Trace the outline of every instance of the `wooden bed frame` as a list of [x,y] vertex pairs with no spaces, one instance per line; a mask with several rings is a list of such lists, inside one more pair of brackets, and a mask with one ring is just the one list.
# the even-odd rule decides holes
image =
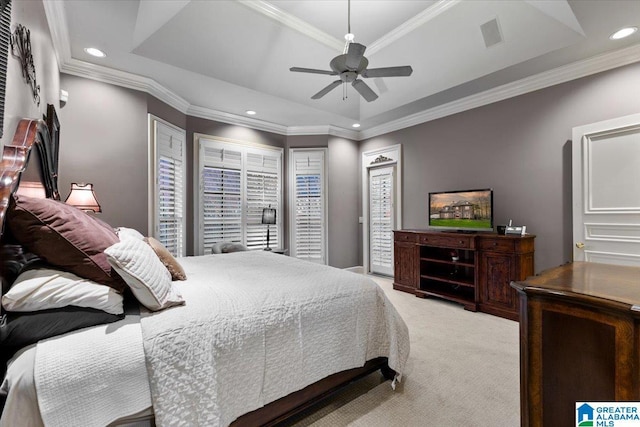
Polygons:
[[[44,186],[47,197],[56,199],[60,198],[57,186],[58,136],[60,126],[53,106],[49,106],[47,117],[43,120],[34,120],[24,119],[19,122],[11,144],[4,146],[0,164],[0,256],[9,247],[2,237],[4,229],[4,220],[11,196],[19,187],[22,179],[41,182]],[[349,384],[380,369],[385,379],[393,379],[396,373],[387,366],[387,358],[381,357],[369,361],[362,367],[344,371],[334,374],[291,394],[244,415],[235,420],[231,425],[235,427],[256,426],[272,426],[284,421],[317,403]],[[0,266],[0,277],[3,294],[9,285],[3,276],[4,266]],[[35,154],[39,158],[29,166],[29,157]],[[0,378],[4,377],[5,367],[3,362],[0,368]],[[4,403],[0,401],[0,412]],[[36,150],[31,149],[35,146]]]

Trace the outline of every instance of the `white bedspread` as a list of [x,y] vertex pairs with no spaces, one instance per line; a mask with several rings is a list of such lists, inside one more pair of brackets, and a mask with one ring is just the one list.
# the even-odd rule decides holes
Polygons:
[[137,413],[151,406],[151,400],[145,364],[141,330],[139,322],[140,316],[127,316],[123,320],[113,323],[84,329],[66,334],[59,337],[41,341],[37,345],[34,372],[39,407],[44,426],[104,426],[122,417]]
[[154,410],[157,426],[226,426],[239,416],[339,371],[362,366],[366,360],[387,355],[391,368],[401,373],[409,353],[408,329],[379,286],[364,276],[271,253],[256,251],[178,259],[187,272],[188,281],[175,283],[187,304],[156,313],[142,313],[141,323]]

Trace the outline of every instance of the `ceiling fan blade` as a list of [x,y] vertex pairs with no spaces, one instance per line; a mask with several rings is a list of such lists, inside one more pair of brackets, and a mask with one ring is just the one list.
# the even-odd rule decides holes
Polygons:
[[364,45],[357,43],[352,43],[349,44],[345,63],[346,67],[350,70],[357,70],[364,55],[366,48]]
[[398,66],[396,67],[387,67],[383,68],[367,69],[362,72],[361,76],[365,78],[378,77],[387,77],[406,76],[410,76],[413,70],[411,66]]
[[289,71],[296,72],[311,73],[320,74],[333,75],[337,75],[337,73],[333,71],[315,69],[296,67],[291,67]]
[[311,99],[319,99],[338,86],[342,83],[342,80],[336,80],[327,86],[311,97]]
[[366,101],[371,102],[378,98],[378,95],[363,81],[358,79],[353,81],[352,85]]

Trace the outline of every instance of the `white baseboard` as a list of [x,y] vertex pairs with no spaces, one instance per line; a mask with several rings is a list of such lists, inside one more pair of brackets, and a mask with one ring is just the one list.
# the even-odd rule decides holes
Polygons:
[[355,266],[351,267],[345,268],[343,269],[345,270],[360,274],[364,274],[364,270],[363,266]]

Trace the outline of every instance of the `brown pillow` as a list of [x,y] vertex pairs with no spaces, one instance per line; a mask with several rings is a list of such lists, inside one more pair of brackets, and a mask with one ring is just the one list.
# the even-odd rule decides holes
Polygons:
[[121,292],[126,288],[126,284],[108,262],[104,250],[120,240],[112,228],[103,222],[99,222],[83,211],[59,201],[14,195],[6,215],[8,227],[16,239],[29,250],[50,264],[80,276],[111,287]]
[[171,275],[172,281],[179,280],[186,280],[186,275],[184,270],[178,262],[162,243],[156,239],[152,237],[145,237],[144,240],[152,248]]

